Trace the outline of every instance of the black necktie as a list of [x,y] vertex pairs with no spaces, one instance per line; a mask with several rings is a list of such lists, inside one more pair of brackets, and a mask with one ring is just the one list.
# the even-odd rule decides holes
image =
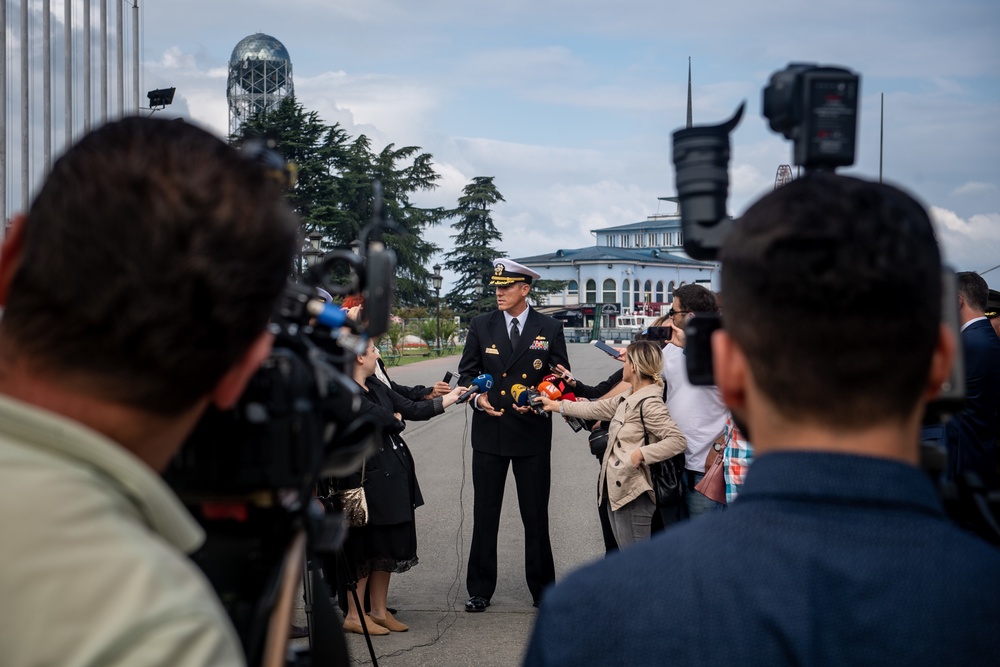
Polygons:
[[512,349],[516,350],[520,338],[519,323],[518,319],[514,318],[511,325],[510,338]]

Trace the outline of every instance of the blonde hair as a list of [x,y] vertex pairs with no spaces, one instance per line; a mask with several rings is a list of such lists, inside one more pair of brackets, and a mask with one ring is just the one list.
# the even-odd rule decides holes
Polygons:
[[662,376],[663,364],[663,357],[661,348],[655,341],[641,340],[631,343],[626,350],[626,356],[633,366],[637,374],[642,378],[649,378],[661,387],[665,384]]

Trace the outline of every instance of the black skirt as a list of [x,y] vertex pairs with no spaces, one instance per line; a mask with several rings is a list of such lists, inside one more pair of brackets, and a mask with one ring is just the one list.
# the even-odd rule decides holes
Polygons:
[[370,525],[350,528],[343,550],[346,557],[346,581],[355,582],[368,576],[372,571],[381,571],[393,573],[405,572],[418,563],[415,520],[389,525]]

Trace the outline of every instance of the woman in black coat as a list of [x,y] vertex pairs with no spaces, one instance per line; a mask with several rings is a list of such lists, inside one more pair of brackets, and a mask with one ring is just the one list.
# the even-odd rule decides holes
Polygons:
[[[445,408],[455,403],[465,388],[459,387],[432,400],[412,401],[399,394],[374,376],[378,361],[378,350],[370,341],[366,354],[356,356],[353,378],[363,389],[361,413],[374,418],[382,428],[382,439],[376,451],[366,460],[362,470],[337,482],[338,489],[364,487],[369,519],[365,527],[351,527],[343,550],[353,571],[347,573],[348,579],[357,583],[358,599],[363,599],[367,588],[370,599],[370,612],[366,618],[369,634],[378,635],[406,631],[408,627],[395,619],[387,609],[387,595],[391,573],[406,571],[417,563],[414,509],[423,504],[411,454],[400,434],[405,427],[403,419],[426,420],[443,413]],[[352,596],[348,596],[348,609],[344,625],[345,631],[361,633],[360,614]]]

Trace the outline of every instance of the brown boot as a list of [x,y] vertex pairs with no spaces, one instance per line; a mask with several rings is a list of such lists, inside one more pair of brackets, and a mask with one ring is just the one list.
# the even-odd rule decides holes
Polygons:
[[[385,635],[389,634],[389,630],[376,623],[376,620],[366,615],[365,620],[369,635],[374,636]],[[349,620],[345,618],[344,626],[343,627],[345,632],[349,632],[357,634],[364,634],[364,631],[360,623]]]
[[408,630],[408,626],[395,619],[391,613],[387,611],[384,619],[380,619],[372,616],[369,617],[373,622],[386,629],[393,632],[404,632]]

